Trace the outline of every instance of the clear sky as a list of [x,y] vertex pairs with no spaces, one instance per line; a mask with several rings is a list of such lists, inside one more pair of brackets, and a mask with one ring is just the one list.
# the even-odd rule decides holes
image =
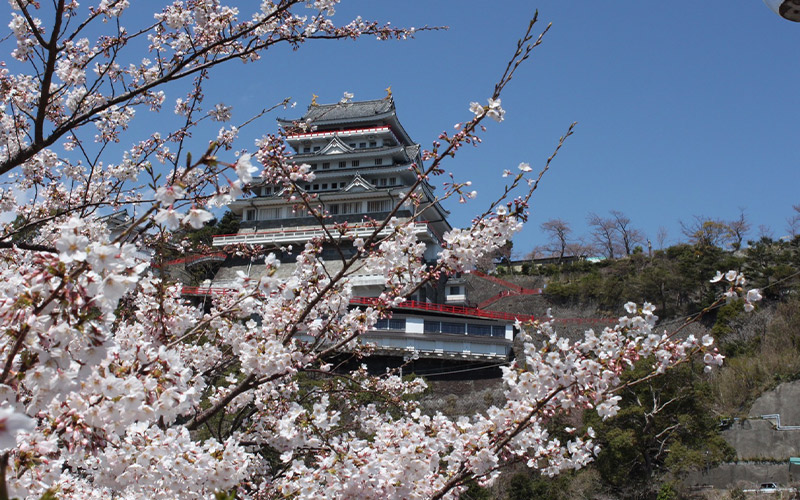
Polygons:
[[[436,0],[406,0],[399,2],[356,0],[337,7],[336,21],[343,24],[356,15],[404,26],[447,25],[449,30],[421,34],[406,42],[353,41],[308,43],[295,52],[285,49],[269,51],[260,63],[228,66],[216,72],[214,84],[207,88],[207,104],[223,101],[234,106],[234,123],[246,119],[252,111],[291,96],[298,108],[276,112],[242,134],[239,147],[253,150],[253,139],[276,128],[274,117],[299,118],[315,93],[321,103],[338,101],[344,91],[354,92],[356,100],[381,98],[391,84],[401,121],[413,139],[427,148],[438,133],[469,117],[469,101],[485,102],[535,7],[539,9],[542,29],[551,21],[554,27],[502,96],[507,119],[501,124],[491,123],[480,148],[465,148],[447,167],[461,180],[472,180],[480,195],[473,204],[447,203],[454,226],[464,225],[501,191],[503,168],[515,169],[521,161],[529,162],[537,172],[572,121],[579,124],[535,196],[528,228],[514,239],[515,253],[520,256],[545,240],[538,226],[547,219],[561,218],[571,223],[577,236],[587,234],[586,217],[591,212],[623,211],[655,241],[655,234],[662,225],[673,242],[681,238],[678,222],[696,215],[732,219],[743,209],[753,225],[750,237],[756,237],[758,225],[769,225],[775,237],[783,236],[792,205],[800,203],[800,127],[798,123],[800,68],[800,25],[780,19],[759,0],[640,2],[618,0],[601,2]],[[142,13],[159,2],[134,2],[134,10]],[[181,95],[168,92],[168,104]]]
[[336,102],[344,91],[354,92],[356,99],[380,98],[391,84],[401,121],[415,140],[427,147],[439,132],[469,118],[469,100],[485,102],[535,7],[539,9],[542,29],[548,21],[554,23],[543,44],[508,87],[503,99],[507,119],[502,124],[491,123],[480,148],[466,148],[449,166],[459,179],[472,180],[480,193],[475,204],[448,203],[454,225],[463,225],[501,190],[501,171],[524,161],[540,167],[572,120],[579,124],[534,198],[530,224],[513,242],[520,256],[545,240],[538,227],[545,219],[563,218],[572,224],[576,235],[586,234],[586,214],[621,210],[653,239],[662,225],[673,242],[681,237],[678,221],[697,215],[733,219],[742,208],[754,225],[750,237],[756,237],[758,225],[768,225],[776,237],[783,236],[792,205],[800,202],[800,93],[795,88],[800,80],[800,25],[782,20],[758,0],[719,3],[709,2],[565,2],[556,0],[524,1],[435,1],[407,0],[403,2],[354,1],[337,8],[339,21],[357,14],[406,26],[447,25],[450,30],[420,34],[413,40],[402,42],[359,41],[309,44],[287,57],[277,50],[270,64],[246,65],[228,77],[238,87],[234,108],[292,97],[298,108],[277,113],[285,117],[299,117],[315,92],[321,102]]

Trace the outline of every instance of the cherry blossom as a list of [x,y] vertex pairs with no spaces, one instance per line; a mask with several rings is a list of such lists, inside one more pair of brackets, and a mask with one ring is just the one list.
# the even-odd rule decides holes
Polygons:
[[[473,101],[464,120],[436,140],[417,168],[418,183],[398,194],[398,207],[415,215],[374,221],[374,232],[350,239],[346,227],[327,225],[330,237],[283,249],[232,248],[252,261],[253,273],[233,276],[223,292],[199,302],[188,299],[162,268],[150,264],[147,248],[187,249],[171,232],[183,225],[198,229],[214,217],[206,208],[228,205],[257,181],[278,187],[284,199],[326,223],[317,199],[301,187],[315,177],[310,165],[293,162],[280,133],[263,136],[233,164],[225,156],[244,147],[236,143],[242,129],[254,121],[226,125],[198,152],[187,141],[203,122],[231,120],[231,109],[205,93],[214,67],[258,60],[280,43],[299,50],[309,40],[358,38],[405,39],[432,28],[399,28],[360,18],[334,23],[335,0],[240,3],[238,7],[219,0],[172,1],[152,16],[132,15],[129,0],[100,0],[92,4],[11,1],[9,62],[0,66],[0,208],[7,223],[0,224],[0,339],[0,444],[6,455],[5,485],[10,497],[37,499],[54,490],[63,499],[147,498],[200,499],[222,494],[239,498],[456,498],[469,480],[492,483],[505,465],[522,462],[548,476],[586,466],[598,452],[594,432],[570,429],[564,441],[547,431],[554,415],[594,409],[605,419],[618,413],[620,376],[639,359],[652,357],[656,374],[697,356],[711,369],[724,361],[709,337],[680,339],[657,331],[654,306],[628,303],[618,324],[573,340],[558,336],[551,321],[515,325],[520,343],[517,359],[501,369],[505,401],[480,414],[458,417],[423,413],[416,398],[426,387],[425,381],[335,363],[342,352],[368,357],[373,348],[361,338],[423,285],[472,268],[485,255],[503,246],[523,226],[535,183],[525,162],[516,176],[500,165],[509,180],[507,195],[491,201],[469,226],[442,233],[438,256],[419,240],[413,224],[427,210],[418,192],[445,172],[447,163],[465,144],[479,145],[486,118],[502,122],[501,91],[539,42],[532,21],[485,106]],[[383,277],[383,291],[369,305],[352,306],[354,282],[363,271]],[[736,271],[715,276],[732,299],[744,296],[746,308],[762,297],[756,289],[744,293],[745,278]],[[357,249],[334,274],[323,262],[323,248],[342,242]],[[437,196],[473,203],[470,183],[450,180]],[[178,124],[167,132],[145,133],[148,117]],[[131,219],[115,228],[108,220],[124,209]],[[288,254],[295,259],[289,269],[279,267]],[[342,105],[349,105],[354,95],[345,92]]]

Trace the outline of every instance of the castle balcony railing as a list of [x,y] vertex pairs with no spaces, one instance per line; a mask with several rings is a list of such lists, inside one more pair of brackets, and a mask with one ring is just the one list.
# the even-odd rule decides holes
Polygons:
[[[227,254],[223,252],[215,252],[215,253],[191,255],[186,257],[170,260],[162,263],[163,266],[169,266],[183,264],[187,267],[207,262],[222,262],[227,258]],[[152,267],[160,267],[160,265],[155,265]]]
[[[510,321],[514,321],[518,319],[523,322],[535,320],[535,317],[530,315],[507,313],[503,312],[482,310],[470,307],[431,303],[411,300],[406,301],[394,307],[394,309],[410,309],[452,314],[467,316]],[[374,305],[378,299],[367,297],[355,297],[351,299],[350,303],[360,305]]]
[[377,127],[341,130],[332,130],[288,135],[286,140],[290,142],[299,140],[331,138],[335,136],[342,137],[385,134],[391,135],[395,142],[398,142],[390,126],[381,126]]
[[[459,315],[463,316],[512,321],[518,320],[524,322],[536,320],[536,316],[478,309],[472,307],[458,306],[423,302],[407,300],[393,308],[400,310],[418,310]],[[232,288],[205,286],[201,287],[191,286],[183,286],[181,292],[185,296],[205,296],[236,293]],[[564,324],[606,326],[614,325],[618,320],[614,318],[554,318],[555,324]],[[368,297],[355,297],[350,300],[351,305],[375,305],[379,299]]]
[[[270,230],[253,232],[242,232],[233,234],[215,235],[213,239],[212,246],[218,247],[235,244],[278,244],[306,242],[316,238],[324,239],[328,237],[327,233],[320,228],[283,228]],[[351,225],[341,237],[343,240],[369,236],[376,230],[375,226],[368,224]],[[413,229],[418,236],[427,236],[435,240],[433,232],[429,228],[427,222],[414,222]],[[390,235],[394,229],[387,226],[379,232],[378,237],[384,237]],[[327,228],[336,238],[340,236],[339,231],[332,227]]]

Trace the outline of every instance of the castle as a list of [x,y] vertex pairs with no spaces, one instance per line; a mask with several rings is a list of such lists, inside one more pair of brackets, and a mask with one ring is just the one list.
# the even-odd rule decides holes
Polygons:
[[[347,222],[347,234],[337,246],[325,242],[322,253],[325,267],[332,274],[341,269],[342,259],[355,255],[352,239],[372,234],[374,221],[384,219],[418,179],[412,165],[422,165],[421,146],[412,140],[398,119],[393,99],[390,94],[384,99],[356,102],[343,101],[333,104],[318,104],[313,100],[305,115],[295,120],[278,120],[286,135],[286,143],[294,151],[291,162],[310,165],[315,180],[297,186],[321,204],[331,224]],[[421,359],[438,359],[463,362],[504,361],[510,357],[514,334],[513,321],[520,316],[468,307],[467,289],[462,277],[456,276],[436,283],[427,283],[394,310],[391,318],[382,320],[361,341],[376,344],[376,354],[401,357],[413,353]],[[282,188],[257,178],[247,187],[248,195],[228,206],[241,221],[237,234],[214,236],[213,246],[221,248],[234,244],[259,245],[277,248],[299,248],[312,239],[326,239],[326,233],[318,220],[282,196]],[[433,263],[442,247],[442,236],[452,228],[447,220],[448,213],[435,198],[433,186],[424,180],[416,189],[422,210],[415,212],[409,207],[400,207],[393,216],[412,223],[416,235],[426,246],[424,260]],[[368,304],[383,291],[385,276],[365,273],[350,277],[356,298],[351,301],[353,306]],[[239,272],[252,276],[257,268],[249,258],[229,256],[211,284],[214,289],[224,288]],[[277,272],[288,277],[292,269],[293,253],[284,251],[281,258],[284,263]]]

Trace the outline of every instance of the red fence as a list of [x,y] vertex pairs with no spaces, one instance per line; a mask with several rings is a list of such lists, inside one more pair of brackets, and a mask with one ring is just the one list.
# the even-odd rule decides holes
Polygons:
[[[537,320],[535,316],[530,315],[507,313],[460,306],[455,306],[407,300],[393,309],[409,309],[454,314],[466,316],[512,321],[518,320],[524,322]],[[215,287],[197,287],[183,286],[182,295],[201,296],[234,293],[234,289]],[[594,325],[601,324],[614,324],[617,320],[613,318],[556,318],[555,323],[580,324]],[[375,305],[379,299],[367,297],[355,297],[349,302],[354,305]]]
[[[535,317],[530,315],[507,313],[494,311],[487,311],[474,308],[459,306],[455,306],[407,300],[394,308],[397,309],[412,309],[455,314],[513,321],[517,319],[521,321],[530,321],[535,320]],[[365,297],[359,297],[351,299],[351,304],[372,305],[376,303],[377,299]]]
[[470,273],[481,278],[488,280],[517,292],[517,294],[526,295],[542,294],[542,289],[539,288],[535,289],[527,289],[525,288],[505,280],[492,276],[486,274],[476,270],[470,271]]
[[[200,254],[192,255],[185,257],[164,262],[160,265],[168,265],[187,264],[195,262],[201,260],[205,259],[214,260],[224,260],[228,255],[224,252],[215,252],[217,253],[204,254]],[[159,266],[152,266],[155,267],[161,267]]]

